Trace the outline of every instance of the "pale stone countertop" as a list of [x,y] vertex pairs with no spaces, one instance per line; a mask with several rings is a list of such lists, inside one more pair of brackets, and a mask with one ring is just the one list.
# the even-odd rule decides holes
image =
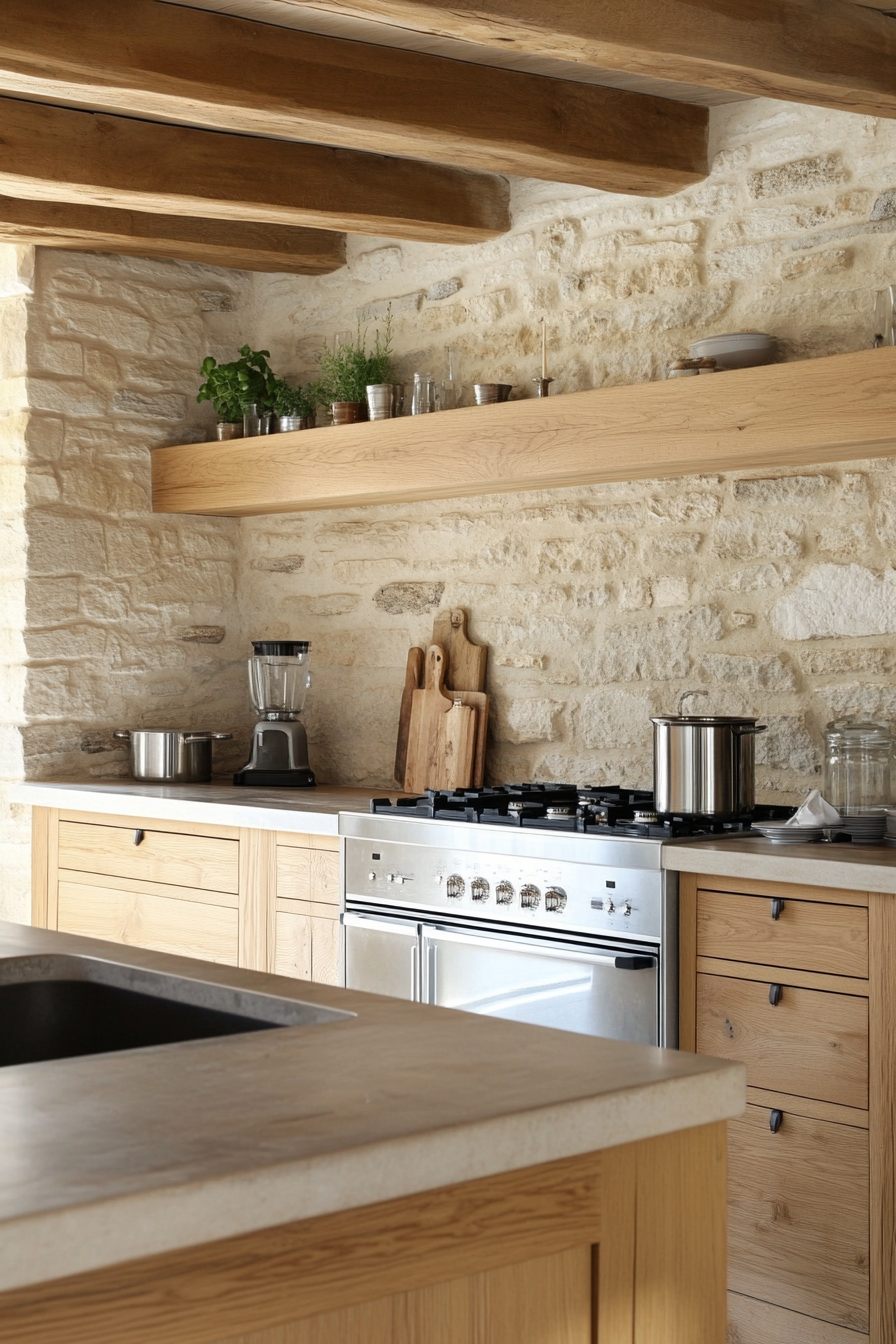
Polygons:
[[237,787],[222,779],[206,784],[157,784],[127,778],[103,780],[56,780],[25,782],[11,786],[11,801],[38,806],[189,823],[226,825],[332,836],[338,836],[338,812],[368,812],[371,797],[401,796],[401,791],[386,788],[370,789],[349,786],[323,785],[304,789]]
[[101,1055],[0,1068],[0,1291],[135,1258],[596,1150],[738,1115],[745,1106],[745,1071],[741,1064],[532,1026],[253,972],[0,922],[0,958],[46,952],[72,953],[350,1011],[343,1020]]
[[792,847],[773,844],[758,836],[754,838],[739,837],[714,841],[705,840],[677,842],[663,847],[662,866],[668,870],[738,878],[776,881],[832,888],[896,894],[896,849],[881,845],[861,845],[816,843]]

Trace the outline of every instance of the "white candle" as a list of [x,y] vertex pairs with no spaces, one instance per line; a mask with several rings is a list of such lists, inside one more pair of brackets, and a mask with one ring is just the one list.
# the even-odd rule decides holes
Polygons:
[[547,369],[547,358],[546,335],[546,320],[543,316],[541,320],[542,326],[542,380],[548,378]]

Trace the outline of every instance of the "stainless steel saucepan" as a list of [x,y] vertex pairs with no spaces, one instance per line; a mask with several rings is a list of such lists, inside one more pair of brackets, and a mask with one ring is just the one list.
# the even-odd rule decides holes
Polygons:
[[122,730],[113,732],[113,738],[128,742],[130,771],[135,779],[156,782],[191,783],[211,780],[212,752],[212,741],[232,739],[232,733],[168,729],[164,730]]
[[766,730],[766,726],[757,726],[755,717],[687,716],[654,717],[654,790],[656,812],[722,819],[750,814],[755,804],[755,735]]

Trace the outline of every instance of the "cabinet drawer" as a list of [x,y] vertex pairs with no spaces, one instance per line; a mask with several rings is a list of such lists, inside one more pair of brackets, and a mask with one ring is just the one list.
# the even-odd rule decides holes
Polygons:
[[791,987],[784,983],[780,1001],[775,1007],[769,1001],[769,983],[705,974],[697,975],[697,1052],[744,1061],[749,1085],[864,1109],[868,1106],[868,1002],[866,998]]
[[238,913],[235,908],[177,899],[120,888],[102,887],[60,880],[58,890],[58,931],[101,939],[154,950],[234,965],[238,964]]
[[296,901],[278,902],[275,917],[275,959],[274,970],[276,974],[308,980],[312,980],[312,921],[308,904]]
[[181,834],[157,829],[145,829],[141,844],[134,844],[134,829],[67,821],[59,823],[59,868],[99,873],[115,877],[132,878],[206,890],[237,893],[239,880],[239,841]]
[[786,1113],[778,1133],[770,1131],[768,1110],[750,1105],[744,1115],[728,1123],[729,1289],[857,1332],[869,1329],[869,1164],[867,1131],[825,1121],[811,1120]]
[[331,907],[320,914],[336,914],[340,903],[339,880],[339,857],[337,853],[311,849],[304,849],[277,845],[277,897],[310,901],[316,905]]
[[868,1344],[870,1336],[743,1295],[728,1291],[727,1344],[821,1344]]
[[772,898],[699,890],[697,897],[697,955],[862,978],[868,976],[868,912],[865,908],[783,898],[776,918],[772,918]]

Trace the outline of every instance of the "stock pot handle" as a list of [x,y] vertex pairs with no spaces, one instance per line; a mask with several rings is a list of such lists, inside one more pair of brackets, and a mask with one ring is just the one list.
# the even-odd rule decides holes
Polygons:
[[732,732],[736,735],[755,735],[767,731],[768,725],[732,725]]
[[115,730],[112,734],[112,738],[129,742],[131,734],[129,730]]
[[220,740],[232,739],[232,733],[212,732],[200,732],[196,733],[188,733],[184,735],[184,743],[188,744],[199,741]]

